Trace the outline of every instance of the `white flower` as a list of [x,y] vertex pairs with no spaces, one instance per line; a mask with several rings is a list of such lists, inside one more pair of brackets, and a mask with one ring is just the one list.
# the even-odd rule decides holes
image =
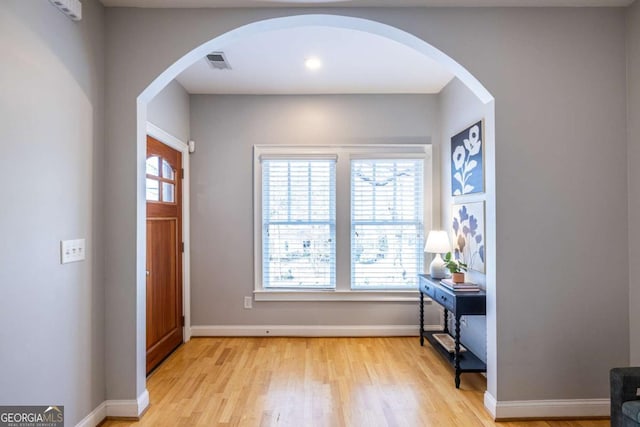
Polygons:
[[460,172],[456,172],[454,175],[454,179],[459,182],[462,187],[464,185],[464,181],[461,173]]
[[458,146],[454,151],[452,157],[454,164],[456,170],[460,169],[463,166],[465,158],[465,151],[463,147],[462,146]]
[[481,141],[479,138],[479,133],[480,131],[477,125],[471,128],[469,132],[469,139],[464,139],[464,144],[465,148],[469,151],[469,156],[473,156],[479,153],[481,146]]

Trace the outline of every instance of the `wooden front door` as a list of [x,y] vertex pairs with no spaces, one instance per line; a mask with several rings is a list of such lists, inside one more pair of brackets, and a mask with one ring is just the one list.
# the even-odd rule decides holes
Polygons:
[[146,244],[146,369],[148,374],[155,367],[183,341],[182,283],[182,162],[181,153],[163,144],[151,137],[147,137],[146,184],[146,206],[147,212],[146,229],[147,235]]

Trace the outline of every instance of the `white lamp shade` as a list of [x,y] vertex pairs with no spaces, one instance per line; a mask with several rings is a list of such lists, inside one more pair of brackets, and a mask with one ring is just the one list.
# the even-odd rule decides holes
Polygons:
[[424,251],[428,253],[435,253],[437,254],[450,252],[450,245],[447,233],[446,231],[438,230],[431,230],[428,235]]

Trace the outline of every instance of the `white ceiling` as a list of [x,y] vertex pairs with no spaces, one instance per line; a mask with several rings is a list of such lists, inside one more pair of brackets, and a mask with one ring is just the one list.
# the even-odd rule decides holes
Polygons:
[[[360,31],[317,26],[276,30],[245,38],[226,46],[222,49],[232,70],[216,70],[203,58],[179,75],[177,79],[190,94],[335,94],[358,93],[438,93],[454,76],[438,63],[407,46],[383,37]],[[323,64],[320,69],[313,71],[307,70],[303,62],[310,56],[320,58]]]
[[106,6],[161,8],[196,8],[219,7],[280,7],[303,6],[307,7],[324,6],[351,7],[404,7],[421,6],[472,7],[600,7],[617,7],[630,5],[634,0],[100,0]]

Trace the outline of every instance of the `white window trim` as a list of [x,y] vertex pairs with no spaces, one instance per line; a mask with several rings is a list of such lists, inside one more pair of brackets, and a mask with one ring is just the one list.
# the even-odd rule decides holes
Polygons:
[[[254,145],[254,187],[253,191],[254,201],[254,299],[258,301],[416,301],[419,294],[418,289],[412,290],[367,289],[365,290],[351,289],[350,253],[341,253],[341,249],[350,248],[351,233],[343,228],[350,228],[350,187],[342,188],[339,185],[336,189],[336,251],[336,289],[265,289],[262,285],[262,172],[261,159],[285,158],[325,158],[337,155],[336,182],[350,182],[350,159],[374,158],[382,156],[389,158],[403,158],[412,157],[424,159],[424,214],[425,236],[432,226],[433,193],[432,144],[388,144],[381,145],[342,145],[320,146],[280,145]],[[345,162],[339,159],[349,159]]]

